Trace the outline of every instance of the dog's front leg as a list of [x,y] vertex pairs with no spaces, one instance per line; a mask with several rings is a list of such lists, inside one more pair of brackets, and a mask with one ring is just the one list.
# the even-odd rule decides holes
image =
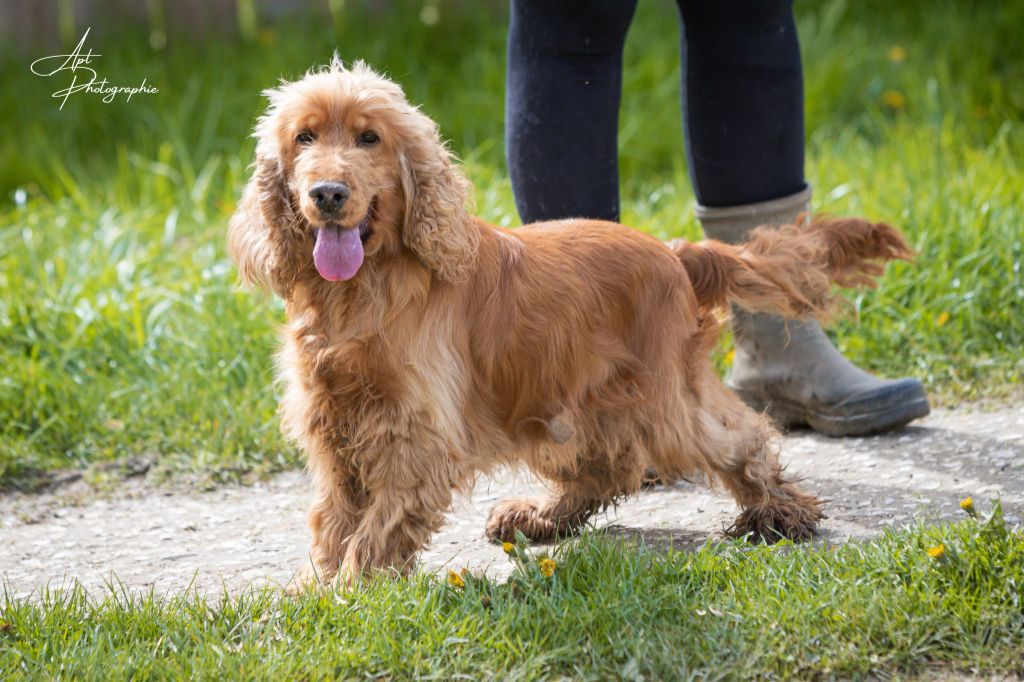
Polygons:
[[453,489],[458,485],[460,468],[449,444],[431,428],[416,429],[414,425],[408,432],[388,439],[365,454],[363,472],[368,497],[354,533],[349,540],[338,578],[340,583],[349,582],[374,569],[394,569],[403,574],[411,570],[417,553],[427,545],[432,534],[439,530],[453,499]]
[[422,480],[422,485],[414,488],[378,489],[371,494],[371,501],[347,547],[347,551],[338,576],[339,584],[351,583],[365,573],[378,569],[393,569],[403,574],[408,573],[413,567],[416,554],[428,544],[430,538],[441,526],[452,499],[451,488]]
[[344,559],[350,539],[356,531],[359,521],[368,502],[367,494],[357,474],[336,466],[323,473],[313,466],[315,497],[309,511],[308,520],[312,538],[309,560],[293,577],[287,588],[290,593],[296,594],[321,581],[329,581],[336,576]]

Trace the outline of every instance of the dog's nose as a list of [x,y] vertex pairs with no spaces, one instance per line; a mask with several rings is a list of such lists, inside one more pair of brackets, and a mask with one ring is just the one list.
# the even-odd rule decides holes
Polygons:
[[340,182],[319,182],[312,187],[309,192],[309,197],[313,199],[316,206],[324,215],[329,215],[339,212],[347,199],[350,195],[350,189],[347,184]]

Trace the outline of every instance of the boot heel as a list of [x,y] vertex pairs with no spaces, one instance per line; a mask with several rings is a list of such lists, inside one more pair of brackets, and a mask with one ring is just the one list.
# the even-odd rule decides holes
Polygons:
[[778,401],[764,396],[758,392],[730,387],[743,401],[747,406],[756,411],[768,415],[780,429],[786,429],[796,426],[807,425],[807,418],[801,411]]

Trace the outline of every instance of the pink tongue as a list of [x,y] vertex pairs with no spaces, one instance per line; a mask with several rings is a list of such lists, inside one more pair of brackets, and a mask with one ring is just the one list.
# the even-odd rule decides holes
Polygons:
[[363,262],[364,254],[358,227],[346,229],[331,226],[322,228],[318,231],[313,254],[315,267],[323,278],[330,281],[342,281],[350,279],[355,275]]

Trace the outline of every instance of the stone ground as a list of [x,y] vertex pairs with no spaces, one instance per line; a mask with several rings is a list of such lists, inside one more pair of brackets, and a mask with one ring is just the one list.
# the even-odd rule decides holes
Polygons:
[[[307,557],[305,510],[310,494],[304,473],[289,472],[251,486],[227,486],[208,492],[159,488],[137,480],[107,494],[82,494],[80,484],[37,495],[0,494],[0,575],[10,594],[28,597],[44,586],[57,587],[76,580],[97,594],[113,581],[132,590],[153,588],[159,593],[178,591],[190,585],[207,592],[239,592],[256,585],[283,584]],[[959,501],[970,494],[983,512],[992,498],[1001,497],[1009,521],[1019,524],[1024,510],[1024,402],[988,409],[941,410],[907,428],[884,436],[836,440],[803,431],[785,437],[782,458],[791,474],[803,478],[805,488],[826,499],[826,518],[817,542],[829,544],[870,537],[919,519],[929,522],[962,518]],[[729,497],[699,485],[686,482],[650,489],[596,518],[593,525],[616,537],[641,538],[650,546],[689,548],[721,535],[738,511]],[[499,547],[489,544],[482,533],[489,508],[501,497],[544,488],[525,472],[512,472],[479,482],[471,497],[461,500],[448,515],[446,525],[421,557],[422,570],[469,567],[501,578],[511,569]]]

